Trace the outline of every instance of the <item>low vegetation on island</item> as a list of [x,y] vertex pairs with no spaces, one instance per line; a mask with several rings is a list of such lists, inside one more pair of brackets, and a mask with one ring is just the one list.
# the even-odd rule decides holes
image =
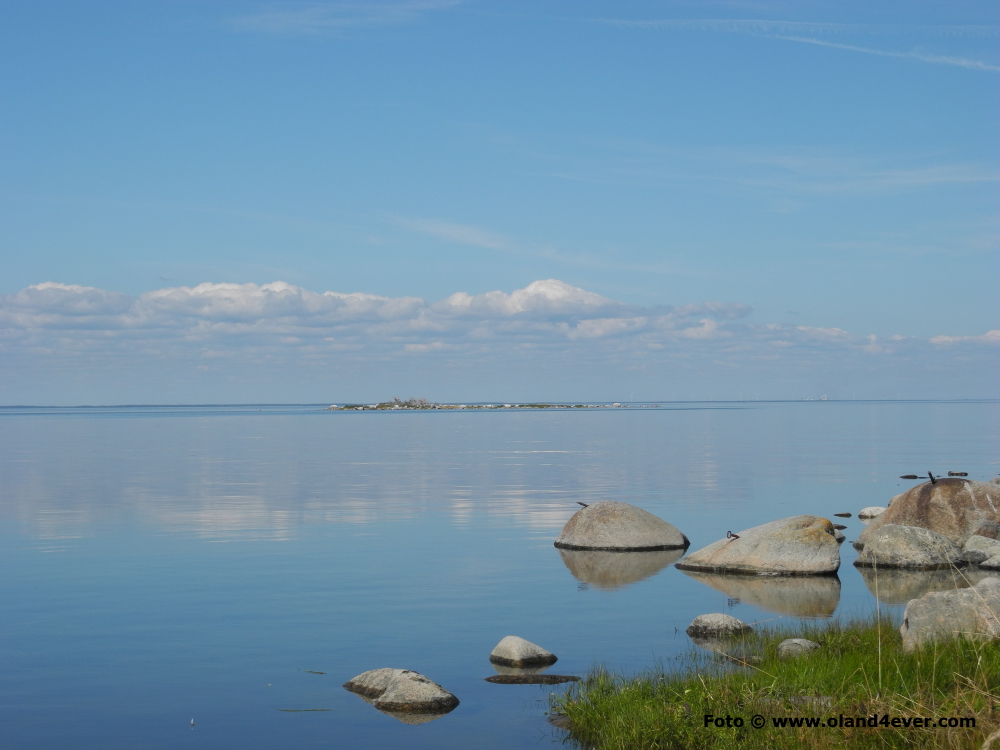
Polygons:
[[[697,650],[680,656],[681,663],[631,677],[617,675],[598,669],[563,693],[550,696],[553,723],[566,729],[570,743],[589,750],[689,750],[735,748],[778,750],[805,748],[946,748],[950,750],[994,747],[1000,750],[1000,740],[994,739],[1000,717],[1000,643],[959,638],[935,643],[909,653],[903,650],[896,623],[874,617],[868,620],[809,625],[791,631],[780,629],[760,630],[733,641],[723,654]],[[822,647],[798,658],[779,658],[778,643],[790,637],[809,638]]]
[[614,408],[654,408],[659,406],[655,403],[637,404],[624,404],[620,403],[598,404],[530,403],[478,404],[448,404],[431,402],[424,398],[411,398],[405,401],[395,397],[393,400],[371,404],[354,404],[332,405],[326,410],[335,411],[375,411],[408,410],[477,410],[518,409],[591,409]]

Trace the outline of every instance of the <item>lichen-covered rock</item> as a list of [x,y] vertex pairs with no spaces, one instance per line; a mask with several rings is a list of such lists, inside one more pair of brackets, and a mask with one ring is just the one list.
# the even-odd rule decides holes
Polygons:
[[752,632],[752,628],[737,618],[721,613],[713,613],[698,616],[691,623],[685,631],[691,638],[709,639],[726,638],[741,635]]
[[558,659],[555,655],[537,645],[517,636],[505,636],[492,651],[489,658],[492,663],[510,667],[527,667],[549,665],[555,663]]
[[374,701],[374,706],[382,711],[403,712],[415,712],[450,711],[458,705],[459,701],[454,695],[421,674],[406,670],[390,681],[384,693]]
[[898,525],[925,528],[947,537],[958,546],[963,546],[970,536],[979,535],[991,538],[1000,538],[1000,490],[996,485],[959,478],[938,478],[935,483],[925,482],[894,498],[887,510],[875,518],[860,534],[854,546],[861,550],[879,529],[887,525]]
[[408,712],[430,714],[450,711],[458,705],[459,701],[454,695],[421,674],[408,670],[384,668],[366,672],[353,678],[344,684],[344,688],[370,699],[377,709],[393,713]]
[[887,510],[887,507],[875,506],[871,506],[862,509],[858,514],[858,519],[871,519],[877,517]]
[[784,659],[797,657],[805,655],[820,648],[820,644],[807,639],[797,638],[783,640],[777,648],[778,657]]
[[946,592],[932,592],[909,602],[906,607],[900,631],[904,650],[911,651],[933,641],[952,639],[958,637],[995,640],[1000,638],[1000,578],[990,577],[984,579],[974,587]]
[[839,548],[832,522],[827,519],[809,515],[802,515],[778,520],[738,532],[733,538],[724,538],[689,555],[675,565],[679,569],[709,572],[775,575],[818,575],[835,573],[840,567]]
[[623,551],[644,551],[686,548],[689,544],[688,538],[675,527],[654,515],[627,503],[615,501],[600,501],[589,505],[576,512],[565,525],[554,544],[559,548]]
[[988,559],[1000,554],[1000,541],[991,538],[978,535],[973,535],[965,542],[964,546],[965,552],[977,551],[985,553]]
[[343,687],[351,691],[370,698],[376,698],[384,693],[390,682],[406,670],[387,668],[381,668],[365,672],[344,683]]
[[893,525],[884,525],[874,534],[869,536],[864,548],[854,564],[859,567],[874,566],[881,568],[903,568],[927,570],[964,566],[967,562],[963,550],[945,536],[921,527]]

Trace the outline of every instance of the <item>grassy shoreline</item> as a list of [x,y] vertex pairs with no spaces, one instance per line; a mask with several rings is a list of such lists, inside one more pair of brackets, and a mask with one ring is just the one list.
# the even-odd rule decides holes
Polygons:
[[[731,657],[693,650],[683,670],[658,669],[628,678],[597,669],[566,692],[550,696],[551,712],[566,718],[571,743],[593,750],[695,750],[703,748],[918,748],[979,749],[1000,723],[1000,644],[959,639],[936,644],[910,654],[902,651],[897,621],[875,618],[760,631],[731,642],[730,655],[755,655],[738,666]],[[784,638],[805,637],[823,646],[807,656],[784,660],[777,656],[777,646]],[[937,727],[939,718],[974,719],[975,727]],[[820,719],[820,726],[774,726],[784,718]],[[763,729],[750,725],[755,714],[766,718]],[[932,719],[935,727],[923,727],[916,717]],[[880,725],[868,728],[866,721],[876,715]],[[865,717],[867,726],[844,726]],[[824,726],[833,717],[837,727]]]

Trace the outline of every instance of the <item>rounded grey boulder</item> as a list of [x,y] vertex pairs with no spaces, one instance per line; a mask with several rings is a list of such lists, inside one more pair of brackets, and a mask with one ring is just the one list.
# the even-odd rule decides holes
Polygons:
[[672,525],[650,513],[627,503],[615,501],[599,501],[577,511],[565,525],[554,544],[558,548],[621,551],[648,551],[686,548],[689,544],[687,537]]
[[836,573],[840,565],[839,547],[832,522],[827,519],[809,515],[802,515],[774,521],[741,531],[734,535],[715,542],[691,554],[676,564],[678,569],[722,573],[738,573],[756,575],[820,575]]
[[554,663],[559,659],[555,655],[535,644],[516,636],[505,636],[492,651],[489,658],[492,663],[510,667],[528,667],[550,665]]
[[858,567],[875,566],[889,568],[904,568],[928,570],[964,566],[966,562],[965,554],[961,548],[944,535],[919,527],[890,524],[879,528],[875,534],[869,536],[863,550],[854,564]]
[[460,702],[455,696],[421,674],[408,670],[383,668],[363,673],[346,682],[343,687],[370,699],[377,709],[387,712],[437,713],[452,711]]
[[784,659],[802,656],[820,648],[820,644],[814,642],[807,639],[797,638],[783,640],[777,647],[778,657]]
[[887,507],[875,506],[871,506],[862,509],[858,514],[858,519],[869,519],[877,517],[887,510]]
[[927,593],[923,597],[910,601],[906,606],[901,630],[903,650],[911,651],[927,643],[960,637],[995,640],[1000,639],[1000,622],[996,614],[1000,609],[1000,578],[987,577],[973,587],[952,591]]
[[708,639],[732,637],[752,632],[752,628],[737,618],[721,613],[714,613],[697,616],[691,623],[685,631],[691,638]]

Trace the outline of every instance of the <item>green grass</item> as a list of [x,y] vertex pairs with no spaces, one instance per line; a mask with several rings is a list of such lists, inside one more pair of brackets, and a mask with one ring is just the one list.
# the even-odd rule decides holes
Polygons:
[[[1000,644],[961,639],[937,643],[910,654],[902,652],[897,622],[873,619],[759,631],[737,641],[729,652],[758,654],[761,661],[739,667],[726,657],[692,649],[680,669],[659,669],[629,678],[598,669],[564,693],[551,695],[551,711],[569,719],[568,741],[580,747],[596,750],[696,750],[702,748],[945,748],[979,748],[998,725],[1000,701]],[[896,717],[973,717],[976,728],[828,727],[776,728],[770,720],[775,717],[839,717],[887,716]],[[788,637],[805,637],[823,646],[808,656],[783,661],[777,657],[777,644]],[[705,714],[744,718],[743,728],[705,727]],[[763,729],[752,728],[749,720],[757,713],[768,720]]]

